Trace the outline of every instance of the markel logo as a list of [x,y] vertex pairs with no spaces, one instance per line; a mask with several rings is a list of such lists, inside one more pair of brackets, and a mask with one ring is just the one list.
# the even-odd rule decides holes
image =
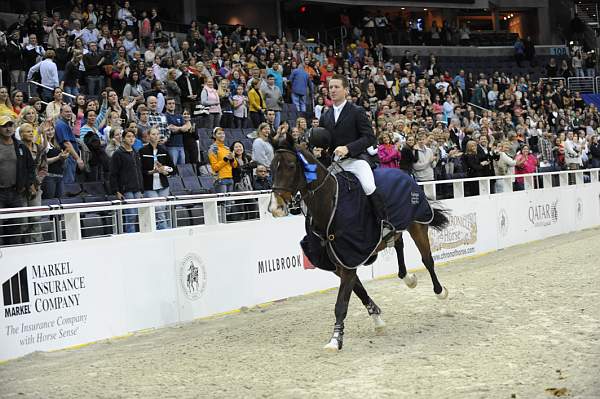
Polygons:
[[536,227],[543,227],[548,226],[554,224],[558,222],[558,199],[552,202],[548,202],[536,203],[530,202],[530,205],[528,209],[528,218],[530,222]]
[[26,314],[30,314],[31,312],[29,304],[29,293],[27,273],[27,269],[26,266],[7,280],[2,284],[3,298],[5,309],[5,317],[9,317]]
[[181,261],[179,265],[179,275],[178,277],[180,286],[187,298],[193,301],[198,299],[202,296],[206,289],[207,281],[207,274],[205,265],[201,258],[196,253],[188,253]]

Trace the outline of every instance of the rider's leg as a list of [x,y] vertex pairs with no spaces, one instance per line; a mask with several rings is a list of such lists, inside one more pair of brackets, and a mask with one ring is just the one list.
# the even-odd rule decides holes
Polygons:
[[395,232],[394,231],[393,225],[390,223],[385,202],[382,196],[379,192],[376,187],[372,169],[367,161],[360,159],[345,159],[339,164],[343,169],[352,173],[357,177],[364,191],[367,196],[378,219],[384,222],[384,232],[383,236],[386,237]]

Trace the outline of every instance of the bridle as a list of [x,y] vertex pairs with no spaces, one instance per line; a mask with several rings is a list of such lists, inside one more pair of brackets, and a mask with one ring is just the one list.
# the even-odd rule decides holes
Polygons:
[[[318,186],[313,189],[307,188],[311,183],[306,182],[306,179],[302,172],[303,168],[298,155],[295,151],[288,149],[284,148],[280,148],[275,151],[275,153],[289,153],[294,155],[297,164],[301,164],[296,173],[300,175],[300,179],[303,179],[306,185],[306,193],[308,197],[313,198],[317,192],[323,188],[328,179],[332,177],[332,168],[327,168],[317,160],[315,159],[318,166],[324,168],[328,171],[327,175],[325,176]],[[280,186],[273,186],[272,190],[276,193],[279,192],[288,192],[293,194],[297,191],[302,191],[297,188],[286,187]],[[307,198],[303,198],[302,193],[300,193],[300,200],[306,202]],[[287,200],[282,197],[286,204],[289,205]],[[276,167],[272,170],[276,171],[278,165],[273,165]]]

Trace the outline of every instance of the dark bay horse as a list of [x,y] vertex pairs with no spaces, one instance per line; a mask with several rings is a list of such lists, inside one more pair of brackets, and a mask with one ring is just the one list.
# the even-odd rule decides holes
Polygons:
[[[293,197],[298,191],[312,218],[313,225],[316,231],[325,231],[334,206],[333,200],[337,182],[328,169],[315,158],[305,145],[295,145],[289,136],[280,142],[271,166],[273,177],[273,190],[269,210],[275,217],[286,216]],[[335,273],[341,280],[335,307],[336,320],[333,334],[325,349],[335,352],[343,348],[344,320],[346,316],[351,292],[358,296],[374,321],[376,331],[384,330],[385,324],[381,316],[381,311],[369,296],[357,275],[356,270],[343,267],[338,264]],[[448,297],[448,290],[441,285],[435,273],[428,235],[428,226],[441,230],[447,225],[448,220],[443,210],[432,207],[434,215],[429,225],[412,221],[407,229],[421,254],[422,260],[430,275],[433,285],[433,291],[440,300]],[[417,286],[417,277],[413,273],[407,274],[404,258],[402,233],[398,232],[395,238],[394,247],[396,251],[399,269],[398,275],[410,289]],[[307,161],[317,165],[316,179],[308,184],[305,174],[304,166],[298,157],[301,153]],[[382,251],[387,245],[381,242],[376,251]]]

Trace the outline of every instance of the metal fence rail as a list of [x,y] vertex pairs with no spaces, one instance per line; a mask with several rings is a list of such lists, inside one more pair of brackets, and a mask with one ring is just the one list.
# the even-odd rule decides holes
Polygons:
[[[123,234],[128,223],[135,228],[135,232],[153,232],[157,230],[157,210],[165,215],[170,229],[174,229],[195,226],[210,226],[271,218],[268,208],[271,197],[270,191],[192,195],[163,198],[149,198],[121,201],[112,201],[55,205],[37,207],[0,209],[0,246],[6,246],[88,239]],[[470,195],[496,195],[500,191],[505,193],[514,191],[513,182],[516,177],[521,181],[524,190],[534,190],[544,188],[600,183],[600,168],[596,169],[576,170],[518,175],[431,181],[419,183],[428,197],[435,200],[465,197],[475,186],[477,192]],[[137,211],[136,221],[125,221],[125,211]],[[300,213],[300,209],[296,208],[296,213]]]

